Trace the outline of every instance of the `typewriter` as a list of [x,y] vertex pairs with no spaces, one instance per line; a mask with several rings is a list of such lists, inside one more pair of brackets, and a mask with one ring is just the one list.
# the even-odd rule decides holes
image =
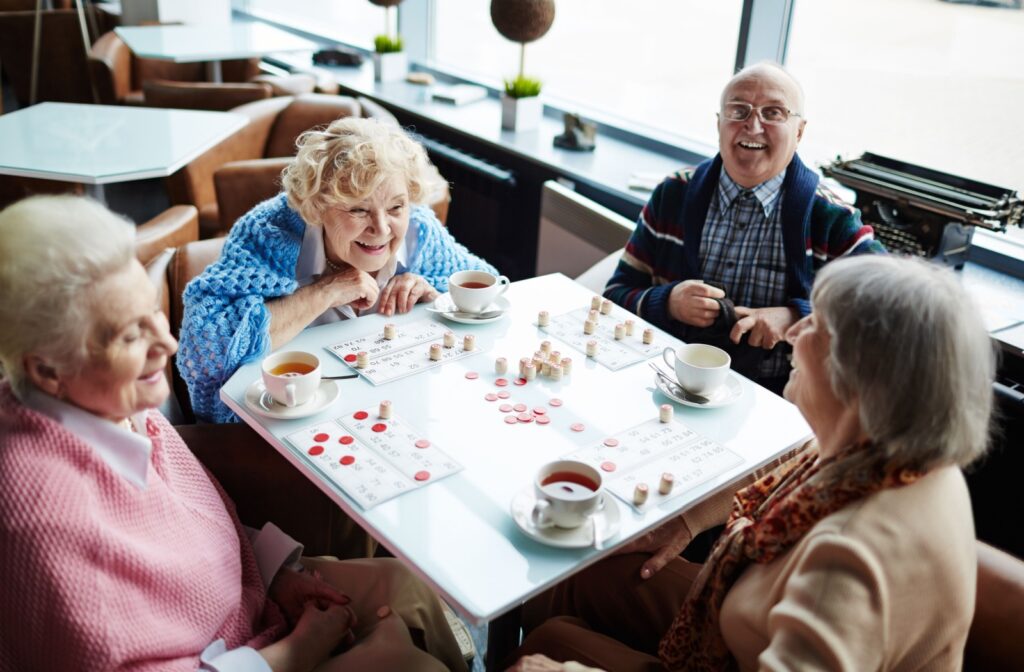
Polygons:
[[1024,203],[1017,192],[868,153],[851,161],[840,158],[821,168],[824,174],[856,192],[856,205],[861,211],[863,220],[873,227],[877,238],[891,252],[922,257],[959,268],[965,263],[975,226],[1002,232],[1010,226],[1024,226]]

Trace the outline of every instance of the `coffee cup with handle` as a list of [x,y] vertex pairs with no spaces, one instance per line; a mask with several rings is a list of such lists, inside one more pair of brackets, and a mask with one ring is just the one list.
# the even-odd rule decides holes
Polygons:
[[666,347],[663,352],[663,360],[674,369],[677,381],[682,388],[691,393],[706,396],[710,395],[724,383],[729,372],[732,358],[725,350],[711,345],[696,343],[689,343],[676,348]]
[[449,291],[453,301],[458,309],[463,312],[474,314],[482,312],[495,300],[508,289],[510,280],[504,275],[496,276],[485,271],[460,271],[451,275],[449,279]]
[[321,381],[321,368],[319,359],[311,353],[299,351],[288,351],[276,353],[264,359],[261,366],[263,383],[265,387],[276,403],[290,408],[304,404],[314,398]]
[[537,473],[534,480],[534,487],[536,502],[531,513],[531,522],[538,529],[553,527],[569,529],[579,527],[604,506],[604,494],[602,490],[602,477],[599,471],[586,463],[572,460],[561,460],[545,464]]

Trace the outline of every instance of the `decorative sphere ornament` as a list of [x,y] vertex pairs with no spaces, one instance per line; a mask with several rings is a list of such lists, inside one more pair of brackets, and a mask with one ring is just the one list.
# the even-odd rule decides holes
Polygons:
[[545,35],[552,25],[555,15],[555,7],[554,0],[491,0],[490,10],[492,22],[496,29],[506,38],[515,42],[526,43],[534,41]]
[[386,8],[399,5],[403,0],[369,0],[372,4]]

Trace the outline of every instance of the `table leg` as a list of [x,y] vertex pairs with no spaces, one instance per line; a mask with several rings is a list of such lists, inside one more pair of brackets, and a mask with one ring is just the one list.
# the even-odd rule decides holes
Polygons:
[[86,195],[93,198],[106,206],[107,203],[105,193],[104,185],[100,184],[85,184],[84,187]]
[[488,625],[488,636],[485,666],[485,670],[500,670],[499,666],[520,643],[522,606],[515,608],[493,620]]
[[222,68],[220,60],[206,61],[207,76],[210,82],[217,83],[223,83]]

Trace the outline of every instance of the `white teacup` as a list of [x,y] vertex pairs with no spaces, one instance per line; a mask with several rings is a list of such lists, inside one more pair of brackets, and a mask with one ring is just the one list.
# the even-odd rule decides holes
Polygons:
[[570,460],[561,460],[547,464],[538,471],[534,481],[536,503],[531,513],[531,521],[536,528],[545,528],[555,526],[561,528],[575,528],[586,522],[590,516],[604,506],[604,495],[601,489],[602,477],[599,471],[584,463]]
[[456,306],[460,311],[471,313],[479,313],[483,311],[496,299],[507,290],[510,281],[505,275],[496,276],[484,271],[460,271],[451,275],[449,279],[449,291]]
[[300,351],[288,351],[276,353],[264,359],[261,366],[264,385],[276,403],[289,407],[293,407],[307,403],[314,398],[321,381],[321,369],[319,359],[313,354]]
[[[706,396],[720,387],[725,381],[730,369],[731,357],[726,351],[711,345],[696,343],[690,343],[675,349],[667,346],[663,352],[663,358],[666,363],[674,368],[677,380],[681,387],[692,393]],[[670,361],[670,353],[674,361]]]

